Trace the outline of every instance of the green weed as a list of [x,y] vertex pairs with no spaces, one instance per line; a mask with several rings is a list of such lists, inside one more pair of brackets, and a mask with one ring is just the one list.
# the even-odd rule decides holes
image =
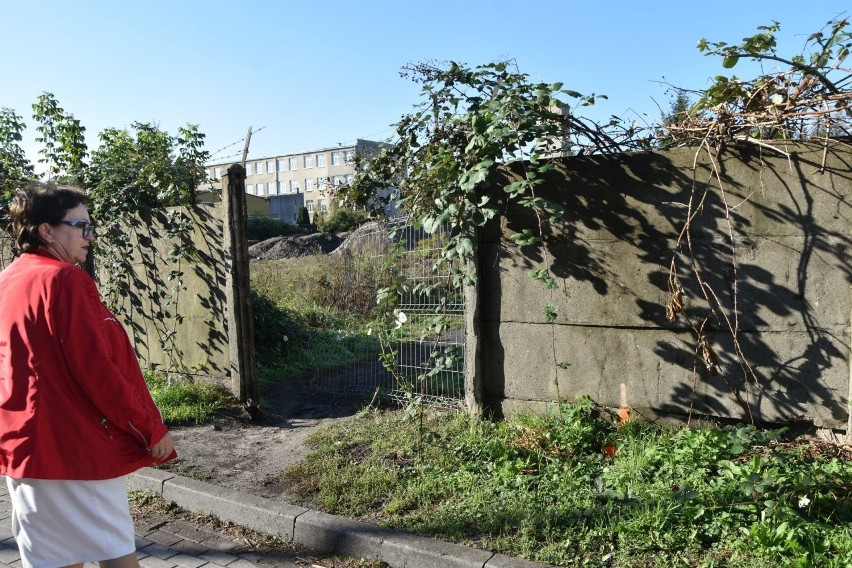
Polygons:
[[852,566],[852,507],[848,498],[852,483],[848,451],[808,438],[783,441],[784,431],[763,431],[751,426],[679,428],[634,423],[618,426],[585,397],[546,416],[517,416],[498,423],[461,414],[386,412],[369,411],[341,428],[331,428],[310,439],[314,453],[284,474],[299,485],[302,495],[329,512],[372,519],[385,525],[554,564],[574,566]]

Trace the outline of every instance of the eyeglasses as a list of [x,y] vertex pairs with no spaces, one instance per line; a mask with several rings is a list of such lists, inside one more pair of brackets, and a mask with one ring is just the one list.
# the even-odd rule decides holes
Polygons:
[[83,238],[89,238],[93,233],[96,226],[93,222],[85,221],[78,221],[62,220],[61,223],[74,227],[82,229],[82,234]]

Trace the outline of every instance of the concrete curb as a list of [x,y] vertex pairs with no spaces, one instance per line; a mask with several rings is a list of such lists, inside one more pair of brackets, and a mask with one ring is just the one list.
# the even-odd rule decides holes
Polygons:
[[133,490],[148,491],[193,512],[203,512],[231,522],[305,546],[311,549],[350,557],[379,559],[394,568],[540,568],[546,565],[522,559],[401,532],[240,492],[150,468],[144,468],[128,476],[128,489]]

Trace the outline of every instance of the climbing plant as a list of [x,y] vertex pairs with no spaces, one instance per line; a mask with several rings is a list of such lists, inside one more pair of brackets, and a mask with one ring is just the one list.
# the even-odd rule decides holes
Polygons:
[[[193,218],[178,209],[172,209],[162,220],[163,234],[151,236],[164,238],[172,244],[167,250],[139,246],[140,232],[128,221],[138,215],[148,217],[168,206],[189,205],[195,201],[195,190],[205,179],[205,164],[210,154],[203,149],[204,134],[195,125],[189,124],[179,129],[177,137],[149,123],[135,122],[130,129],[106,129],[100,135],[100,146],[93,152],[85,184],[92,198],[93,212],[100,225],[97,249],[101,291],[117,311],[123,311],[122,298],[141,281],[147,284],[161,282],[165,289],[156,293],[158,312],[151,315],[161,347],[171,362],[170,371],[185,371],[180,354],[176,347],[177,329],[183,319],[180,308],[180,300],[184,291],[184,272],[196,253],[191,239],[181,237],[194,231]],[[144,275],[135,275],[128,265],[135,254],[141,256]],[[147,232],[160,224],[152,222],[143,229]]]
[[[850,70],[846,62],[851,44],[846,19],[829,21],[825,29],[810,36],[801,55],[785,57],[776,52],[779,23],[759,28],[757,34],[735,45],[700,40],[699,51],[721,58],[723,68],[730,69],[746,58],[783,67],[748,80],[719,75],[706,90],[679,89],[672,110],[661,123],[644,128],[615,118],[602,124],[582,117],[582,110],[605,97],[582,94],[555,84],[533,82],[510,62],[498,62],[472,67],[453,62],[442,65],[431,63],[408,65],[401,74],[422,84],[421,99],[411,114],[404,115],[396,126],[396,138],[365,163],[358,162],[354,182],[338,189],[336,197],[350,205],[382,207],[384,200],[396,199],[414,222],[430,233],[444,227],[448,230],[439,264],[453,263],[455,284],[470,282],[475,276],[473,266],[476,232],[508,204],[530,209],[536,222],[511,236],[515,244],[536,252],[542,267],[529,274],[552,291],[555,286],[545,241],[547,224],[563,215],[562,206],[539,196],[537,191],[555,156],[611,153],[673,145],[691,146],[710,157],[713,180],[695,181],[682,218],[682,229],[672,254],[666,311],[669,323],[686,316],[686,305],[700,298],[689,298],[686,290],[698,290],[708,312],[687,319],[695,338],[695,376],[701,363],[709,375],[718,374],[718,360],[706,331],[712,324],[729,330],[746,379],[757,382],[757,377],[739,341],[737,293],[737,226],[732,218],[719,166],[720,154],[732,143],[752,144],[763,150],[787,154],[782,142],[806,139],[819,140],[825,145],[844,142],[837,137],[850,134]],[[703,276],[705,268],[693,250],[690,230],[697,211],[713,191],[720,195],[733,277],[732,305],[724,305]],[[400,321],[394,306],[400,288],[418,286],[401,278],[378,295],[385,307],[385,328],[392,331]],[[542,307],[543,320],[553,322],[558,315],[553,303]],[[519,174],[510,178],[499,174],[507,169]],[[691,95],[698,101],[686,108]]]
[[[335,196],[350,205],[382,207],[387,199],[397,199],[409,218],[428,233],[445,230],[442,252],[434,269],[439,270],[450,264],[454,289],[476,278],[472,265],[477,232],[509,202],[533,211],[537,224],[512,235],[517,246],[538,246],[543,268],[532,271],[530,275],[552,290],[555,286],[547,251],[542,242],[547,224],[564,213],[560,204],[537,195],[537,189],[552,166],[548,157],[585,153],[606,153],[650,147],[653,140],[638,127],[615,118],[603,125],[583,117],[580,111],[607,97],[564,89],[562,84],[534,82],[512,62],[505,61],[470,67],[453,61],[442,66],[432,63],[412,64],[403,69],[402,75],[422,84],[422,100],[413,113],[402,117],[396,127],[396,141],[380,149],[367,165],[356,161],[356,174],[351,184],[339,188]],[[379,293],[379,301],[385,308],[384,330],[391,337],[401,321],[395,306],[401,290],[409,286],[426,295],[431,291],[400,276]],[[435,348],[436,359],[422,377],[455,363]],[[439,304],[432,331],[437,335],[447,326]],[[521,174],[513,182],[499,175],[498,168],[516,168]],[[542,307],[544,320],[551,322],[557,317],[553,304]],[[386,360],[393,360],[394,353],[387,353]],[[497,194],[484,190],[498,187]]]

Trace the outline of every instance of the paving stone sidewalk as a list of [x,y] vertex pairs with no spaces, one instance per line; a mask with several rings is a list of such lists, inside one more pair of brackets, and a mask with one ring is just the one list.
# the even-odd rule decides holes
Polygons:
[[[277,567],[334,566],[338,564],[334,559],[320,558],[294,543],[281,543],[273,547],[266,544],[253,543],[247,538],[239,539],[223,530],[217,530],[165,514],[146,512],[142,517],[136,519],[136,536],[137,556],[142,568],[243,568],[276,566]],[[17,545],[12,535],[11,506],[5,480],[0,476],[0,567],[13,567],[18,568],[22,566]],[[93,567],[98,564],[86,564]]]
[[[247,494],[150,468],[144,468],[128,476],[128,487],[184,508],[185,513],[138,506],[135,518],[137,555],[142,568],[236,568],[267,567],[370,568],[381,565],[396,568],[544,568],[543,564],[398,531]],[[11,506],[5,481],[0,475],[0,566],[22,567],[17,547],[12,535]],[[220,520],[216,523],[207,522],[210,516]]]

